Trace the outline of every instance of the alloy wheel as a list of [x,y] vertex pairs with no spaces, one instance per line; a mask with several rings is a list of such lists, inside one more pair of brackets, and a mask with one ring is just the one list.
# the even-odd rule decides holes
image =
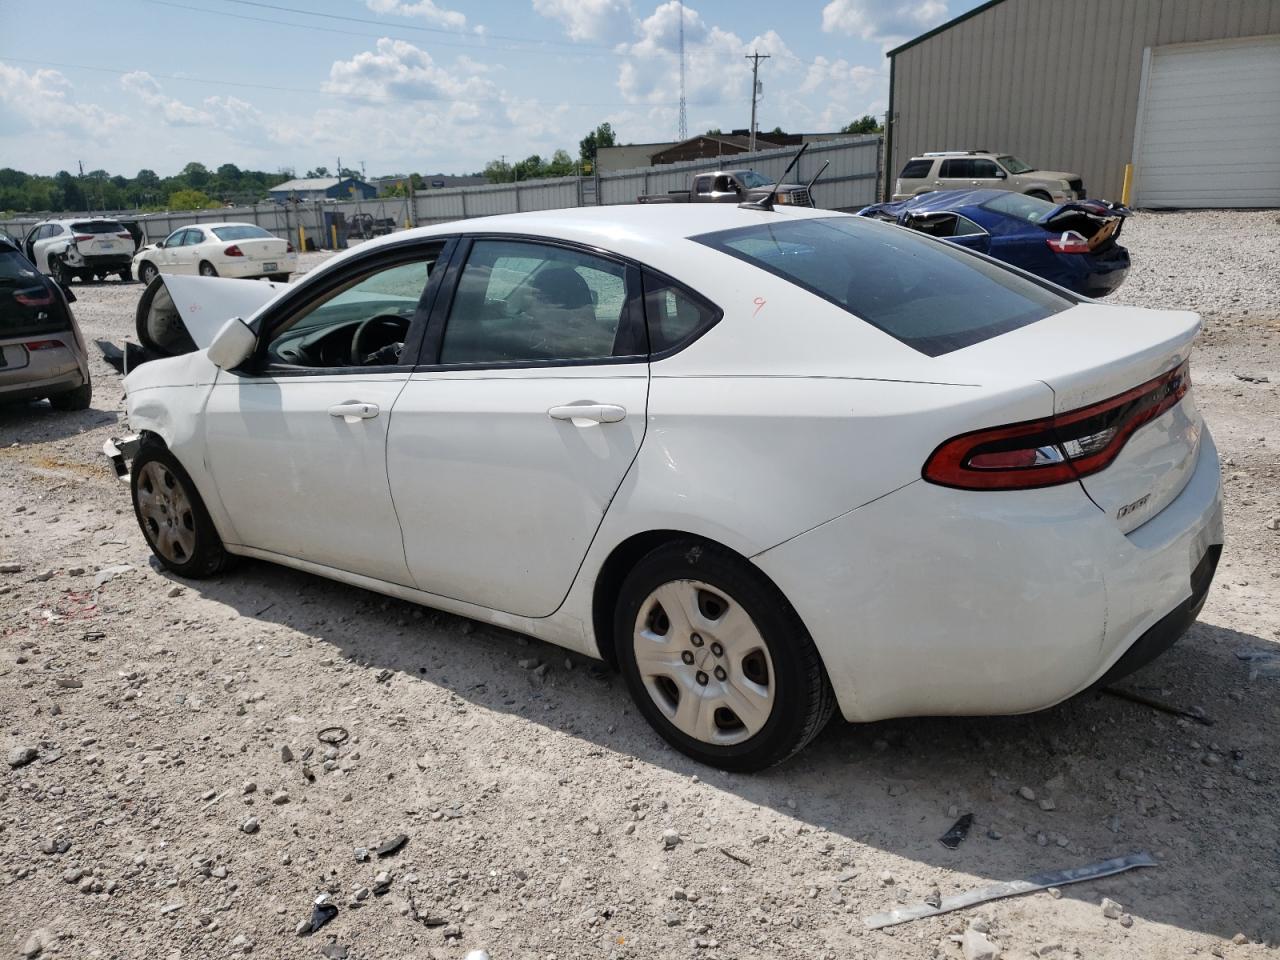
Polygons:
[[668,720],[686,735],[708,744],[729,745],[740,743],[759,733],[771,716],[775,700],[774,669],[764,638],[746,610],[725,592],[698,581],[674,579],[653,590],[641,606],[633,632],[635,660],[646,691]]
[[152,460],[141,466],[137,484],[137,498],[138,510],[149,539],[157,551],[167,560],[175,564],[183,564],[190,560],[196,548],[195,519],[189,497],[179,479],[162,463]]

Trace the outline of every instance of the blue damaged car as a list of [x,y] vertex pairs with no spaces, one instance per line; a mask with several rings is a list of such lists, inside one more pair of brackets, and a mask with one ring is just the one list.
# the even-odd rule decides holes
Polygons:
[[1098,200],[1082,200],[1056,204],[1036,197],[1000,190],[934,191],[907,200],[869,205],[858,214],[890,222],[984,253],[1087,297],[1103,297],[1120,287],[1131,264],[1127,249],[1117,243],[1128,208]]

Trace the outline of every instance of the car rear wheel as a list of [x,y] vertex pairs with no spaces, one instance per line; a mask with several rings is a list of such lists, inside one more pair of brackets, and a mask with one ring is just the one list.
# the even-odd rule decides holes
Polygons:
[[207,261],[202,261],[199,265],[199,275],[206,277],[217,277],[218,275],[216,270],[212,264]]
[[143,261],[138,268],[139,279],[143,284],[148,285],[158,276],[159,271],[152,263]]
[[131,283],[133,280],[131,269],[126,269],[118,272],[118,275],[121,282],[126,283]]
[[279,273],[275,274],[271,274],[269,278],[272,282],[285,283],[289,281],[290,274],[286,273]]
[[69,391],[49,396],[48,399],[50,404],[54,409],[62,411],[75,411],[88,409],[91,403],[92,395],[92,388],[91,381],[86,377],[85,383],[80,386]]
[[59,285],[66,287],[71,285],[74,275],[68,266],[56,257],[51,255],[48,261],[51,275]]
[[1039,190],[1033,190],[1028,193],[1028,195],[1034,197],[1050,202],[1052,202],[1052,196],[1045,191]]
[[205,506],[187,472],[165,446],[157,440],[150,439],[143,442],[132,466],[131,488],[135,514],[148,544],[162,566],[182,576],[197,579],[213,576],[226,568],[231,558],[224,548]]
[[725,549],[689,538],[667,544],[644,556],[623,582],[615,615],[616,646],[621,670],[640,711],[665,740],[689,756],[708,765],[739,771],[760,770],[789,758],[807,744],[822,730],[835,708],[834,695],[818,653],[803,624],[776,587],[759,570]]

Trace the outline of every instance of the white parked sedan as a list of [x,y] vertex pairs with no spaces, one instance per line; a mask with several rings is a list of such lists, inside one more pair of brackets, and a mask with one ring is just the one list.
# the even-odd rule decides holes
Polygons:
[[159,274],[197,274],[208,277],[253,278],[267,277],[283,283],[297,267],[297,255],[292,244],[253,224],[228,222],[193,225],[176,230],[163,240],[140,248],[133,259],[133,272],[140,281],[148,284]]
[[819,210],[671,204],[553,211],[453,223],[396,234],[336,257],[291,288],[174,276],[140,319],[156,341],[194,339],[200,350],[139,366],[125,379],[132,438],[107,444],[119,472],[129,474],[138,521],[159,562],[183,577],[212,576],[237,556],[256,557],[511,628],[618,664],[642,712],[666,740],[696,759],[731,769],[757,769],[791,756],[819,732],[835,708],[854,722],[921,714],[1004,714],[1038,710],[1140,667],[1183,634],[1203,604],[1222,545],[1219,469],[1214,445],[1193,400],[1187,364],[1198,316],[1094,303],[981,256],[891,225]]

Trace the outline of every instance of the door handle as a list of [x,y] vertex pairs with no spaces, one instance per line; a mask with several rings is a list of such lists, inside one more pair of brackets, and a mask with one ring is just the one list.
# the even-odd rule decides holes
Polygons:
[[380,409],[377,404],[372,403],[352,401],[333,405],[328,408],[328,412],[331,417],[345,419],[348,423],[360,419],[369,419],[378,416]]
[[547,411],[550,418],[558,420],[584,420],[600,423],[613,423],[622,421],[625,417],[627,412],[625,408],[619,405],[609,404],[579,403],[555,406]]

